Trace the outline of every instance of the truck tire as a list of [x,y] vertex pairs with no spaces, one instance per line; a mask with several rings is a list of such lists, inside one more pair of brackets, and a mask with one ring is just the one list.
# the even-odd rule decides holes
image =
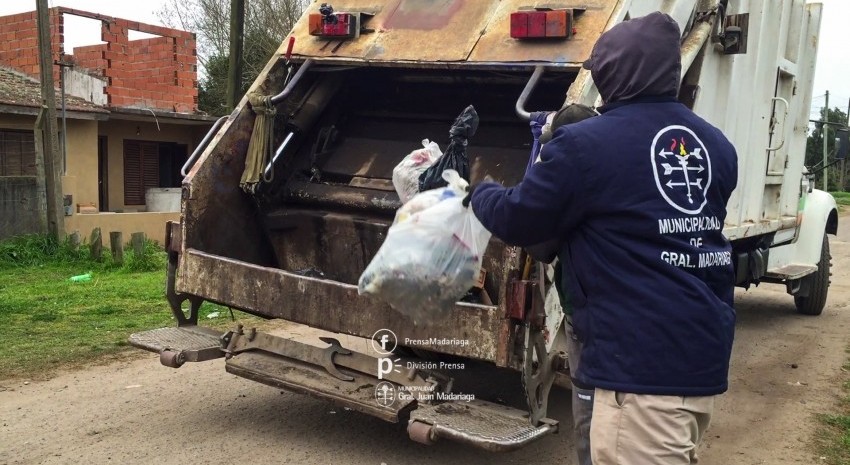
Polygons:
[[807,315],[819,315],[822,313],[826,303],[831,273],[831,258],[828,239],[826,233],[824,233],[822,249],[820,260],[818,264],[818,270],[814,273],[801,279],[809,280],[809,292],[808,296],[804,297],[799,296],[794,298],[796,307],[799,313]]

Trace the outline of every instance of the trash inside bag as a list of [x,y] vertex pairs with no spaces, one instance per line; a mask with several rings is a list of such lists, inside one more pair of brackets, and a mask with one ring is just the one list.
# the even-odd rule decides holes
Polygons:
[[430,167],[423,172],[419,179],[419,193],[446,186],[447,183],[442,176],[443,172],[450,169],[456,171],[462,179],[469,181],[470,177],[469,162],[466,150],[468,139],[474,135],[478,127],[479,117],[473,106],[470,105],[457,117],[449,132],[450,142],[444,154]]
[[360,278],[358,288],[359,294],[374,296],[388,303],[397,311],[409,316],[415,324],[424,323],[445,315],[478,281],[484,253],[491,235],[477,219],[471,209],[462,205],[468,185],[455,170],[447,170],[443,175],[449,187],[422,192],[400,208],[383,244]]
[[405,203],[419,192],[419,179],[422,173],[434,164],[442,155],[442,153],[437,143],[424,139],[422,142],[423,148],[415,150],[405,157],[393,170],[392,181],[402,203]]

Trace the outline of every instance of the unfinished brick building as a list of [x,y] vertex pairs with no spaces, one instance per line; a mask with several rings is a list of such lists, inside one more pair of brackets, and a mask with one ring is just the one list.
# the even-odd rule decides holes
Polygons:
[[[162,239],[165,221],[179,219],[181,168],[216,119],[198,112],[197,63],[194,33],[63,7],[56,7],[49,10],[54,82],[56,88],[62,158],[62,189],[65,196],[66,230],[87,234],[96,226],[105,231],[144,232],[154,239]],[[0,197],[5,194],[4,183],[17,186],[16,200],[37,198],[36,192],[17,192],[37,185],[32,180],[35,164],[34,125],[41,108],[37,16],[35,11],[0,17]],[[68,15],[88,18],[92,27],[99,27],[102,43],[74,48],[72,53],[64,54],[65,19]],[[157,36],[138,40],[130,40],[130,30]],[[0,236],[38,231],[26,230],[4,231],[0,223]],[[9,199],[0,199],[0,204],[17,205]],[[66,111],[62,111],[61,95],[65,95]]]
[[[197,59],[194,33],[63,7],[50,8],[51,38],[54,61],[64,61],[95,76],[104,78],[104,92],[109,106],[148,108],[183,113],[197,112]],[[0,18],[0,62],[38,78],[39,72],[36,12],[28,12]],[[64,45],[64,17],[69,14],[102,21],[101,40],[107,43],[73,48],[72,54],[62,56]],[[161,36],[156,38],[129,40],[129,30]],[[54,67],[54,80],[59,81],[59,69]]]

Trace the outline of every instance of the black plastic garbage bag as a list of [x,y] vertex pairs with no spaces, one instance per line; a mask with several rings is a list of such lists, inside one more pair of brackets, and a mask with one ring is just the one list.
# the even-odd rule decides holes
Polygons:
[[449,132],[450,142],[443,155],[430,167],[419,176],[419,192],[424,192],[428,190],[444,187],[448,184],[443,178],[443,172],[449,169],[457,171],[464,180],[469,181],[470,175],[469,162],[466,151],[468,140],[474,135],[479,125],[479,116],[471,104],[457,117]]

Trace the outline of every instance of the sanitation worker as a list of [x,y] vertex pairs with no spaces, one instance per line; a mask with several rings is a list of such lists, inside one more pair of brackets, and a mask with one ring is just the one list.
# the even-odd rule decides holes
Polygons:
[[[551,241],[526,248],[527,252],[536,260],[545,263],[555,263],[554,283],[564,315],[564,328],[567,340],[567,353],[572,386],[571,391],[572,396],[571,401],[574,431],[575,449],[579,465],[592,465],[589,434],[592,416],[593,388],[582,384],[575,376],[578,371],[582,346],[573,329],[573,307],[569,297],[562,285],[562,262],[569,257],[558,257],[558,250],[565,245],[561,240],[556,239]],[[581,104],[569,104],[551,116],[551,122],[545,126],[539,141],[545,145],[551,140],[553,131],[566,124],[574,124],[599,114],[592,108]],[[557,256],[558,261],[554,261]]]
[[697,462],[697,448],[710,422],[716,396],[726,391],[735,320],[733,305],[733,264],[730,244],[722,234],[727,202],[737,183],[737,154],[723,133],[677,101],[680,78],[680,28],[669,15],[655,13],[618,24],[599,38],[586,64],[605,104],[599,109],[602,115],[558,128],[521,183],[508,189],[490,181],[477,185],[467,198],[480,222],[505,243],[524,247],[559,239],[563,284],[573,306],[574,330],[583,347],[576,380],[594,388],[590,443],[593,465],[691,464]]

